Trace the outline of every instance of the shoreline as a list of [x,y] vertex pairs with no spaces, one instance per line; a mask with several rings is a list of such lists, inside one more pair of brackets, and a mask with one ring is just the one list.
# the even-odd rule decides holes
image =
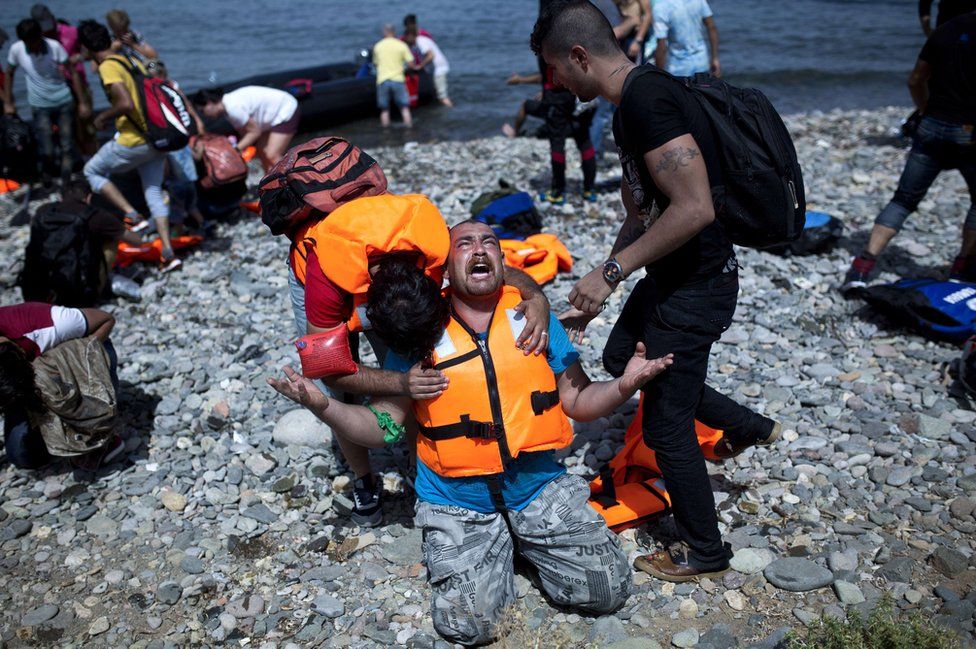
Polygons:
[[[225,643],[272,649],[306,646],[438,646],[429,615],[429,596],[410,496],[399,473],[404,449],[384,449],[373,456],[386,488],[384,527],[366,531],[348,526],[349,477],[325,441],[329,432],[265,385],[264,377],[297,360],[285,262],[287,245],[253,216],[225,224],[172,275],[146,272],[141,303],[115,301],[103,307],[115,314],[127,461],[90,477],[57,465],[32,474],[0,465],[0,545],[7,578],[0,639],[12,647],[40,644],[149,649]],[[785,116],[803,166],[808,205],[841,217],[847,227],[839,246],[822,256],[785,258],[740,248],[740,299],[733,325],[713,348],[709,382],[723,393],[785,423],[779,443],[710,467],[723,535],[737,553],[733,570],[720,579],[675,586],[636,573],[632,596],[621,611],[598,619],[558,611],[520,574],[512,643],[522,645],[565,637],[569,645],[663,646],[697,640],[700,646],[772,646],[790,629],[801,629],[822,614],[867,613],[890,593],[897,611],[919,613],[972,639],[976,548],[976,413],[951,401],[941,383],[943,366],[960,352],[895,327],[834,291],[879,210],[890,198],[903,165],[907,141],[892,136],[910,109],[889,108]],[[505,177],[533,194],[549,185],[547,141],[498,137],[366,149],[386,169],[392,191],[426,193],[451,224],[469,215],[470,201]],[[604,260],[622,214],[612,163],[601,167],[598,203],[581,203],[578,152],[568,146],[566,207],[543,207],[544,230],[558,234],[574,255],[575,269],[544,287],[557,313],[576,278]],[[952,261],[969,198],[959,173],[943,173],[879,265],[881,282],[899,275],[942,272]],[[564,461],[572,474],[591,475],[619,446],[637,403],[633,399],[609,417],[581,425]],[[0,198],[0,303],[20,302],[13,283],[29,229],[9,227],[10,197]],[[611,296],[608,313],[594,320],[579,351],[590,376],[605,379],[600,352],[634,276]],[[619,535],[630,558],[665,547],[672,533],[667,520]],[[820,577],[822,585],[799,593],[780,589],[778,567]],[[773,562],[788,556],[802,558],[792,569]],[[251,185],[261,176],[252,165]]]

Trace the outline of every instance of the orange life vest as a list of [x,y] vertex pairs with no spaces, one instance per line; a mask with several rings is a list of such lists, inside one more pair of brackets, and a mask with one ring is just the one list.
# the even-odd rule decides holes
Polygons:
[[[125,268],[137,261],[160,264],[162,260],[162,243],[160,239],[156,239],[151,242],[136,246],[120,241],[117,250],[116,267]],[[171,244],[174,251],[199,245],[203,241],[203,237],[197,235],[171,236]]]
[[[643,441],[642,419],[643,395],[633,420],[626,431],[624,445],[603,471],[591,483],[591,497],[589,503],[606,521],[609,528],[616,532],[640,525],[644,522],[669,511],[671,502],[653,451]],[[714,429],[696,421],[696,433],[700,446],[707,460],[715,460],[714,447],[723,435],[723,431]]]
[[423,195],[383,195],[362,197],[341,205],[325,218],[309,225],[297,234],[291,253],[291,264],[297,278],[304,286],[306,274],[308,250],[314,248],[319,265],[325,276],[343,291],[352,295],[355,310],[348,327],[354,330],[362,328],[363,308],[370,283],[369,265],[383,255],[396,252],[417,252],[424,260],[424,270],[436,283],[441,284],[450,244],[448,228],[439,210]]
[[544,355],[525,355],[514,344],[526,321],[513,308],[522,300],[518,290],[506,286],[492,316],[486,340],[479,340],[478,335],[454,315],[433,353],[434,366],[449,378],[449,389],[434,399],[414,402],[413,410],[419,426],[417,449],[419,459],[437,474],[447,477],[489,475],[503,472],[507,463],[521,453],[563,448],[572,444],[573,430],[561,407],[555,377]]
[[568,272],[572,270],[573,264],[573,259],[567,248],[555,235],[546,233],[528,236],[525,240],[505,239],[501,240],[500,244],[505,260],[506,265],[523,270],[541,285],[553,280],[558,272]]

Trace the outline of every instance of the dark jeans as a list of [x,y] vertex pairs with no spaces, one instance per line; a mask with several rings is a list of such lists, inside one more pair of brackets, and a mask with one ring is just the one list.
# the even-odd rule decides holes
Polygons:
[[966,229],[976,230],[976,140],[971,128],[927,117],[921,121],[893,199],[876,218],[876,223],[899,231],[910,214],[915,211],[940,172],[951,169],[958,169],[967,183],[971,201],[964,225]]
[[643,427],[644,441],[654,451],[672,501],[672,510],[679,536],[689,547],[691,564],[702,569],[725,567],[727,556],[718,527],[717,515],[704,457],[695,434],[695,419],[723,431],[735,441],[753,441],[770,433],[774,422],[736,403],[705,384],[711,346],[731,324],[737,301],[738,287],[737,273],[730,272],[708,281],[665,292],[659,291],[652,278],[645,278],[636,285],[610,335],[603,356],[605,368],[614,376],[620,376],[638,341],[645,343],[648,359],[674,353],[674,363],[668,370],[644,386]]
[[[33,469],[41,467],[51,462],[52,457],[47,450],[40,432],[30,427],[26,411],[20,408],[12,408],[4,413],[4,445],[6,454],[11,463],[22,469]],[[117,373],[118,362],[116,350],[110,340],[106,340],[104,344],[109,357],[111,377],[117,396],[119,392],[119,381]]]
[[[52,108],[44,108],[32,107],[33,124],[38,143],[39,152],[43,163],[45,172],[56,172],[64,182],[70,177],[73,165],[73,153],[74,103],[70,102],[61,106]],[[55,148],[53,134],[55,124],[57,126],[60,152],[60,165],[55,158]]]

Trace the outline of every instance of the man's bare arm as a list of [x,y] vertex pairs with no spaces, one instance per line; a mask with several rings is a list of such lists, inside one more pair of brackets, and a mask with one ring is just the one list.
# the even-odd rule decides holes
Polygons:
[[670,199],[670,203],[661,216],[639,239],[619,252],[616,257],[625,274],[658,260],[677,249],[714,221],[715,216],[707,170],[696,142],[691,134],[684,134],[645,154],[644,161],[657,187]]
[[621,181],[621,199],[625,209],[625,218],[619,230],[610,255],[614,256],[622,250],[633,243],[645,232],[638,216],[638,210],[633,198],[631,190],[623,178]]
[[714,17],[710,16],[703,19],[708,35],[710,46],[710,73],[716,77],[721,77],[721,69],[719,59],[719,39],[718,32]]

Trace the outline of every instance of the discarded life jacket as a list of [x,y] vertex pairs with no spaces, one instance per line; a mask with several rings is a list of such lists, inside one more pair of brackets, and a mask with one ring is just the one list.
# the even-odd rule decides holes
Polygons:
[[957,343],[961,343],[976,332],[976,284],[925,279],[902,279],[892,284],[868,287],[860,294],[870,305],[891,318],[912,328],[925,337]]
[[795,255],[799,256],[817,254],[829,250],[839,239],[843,232],[844,225],[839,219],[823,212],[807,210],[805,214],[805,225],[798,239],[790,242],[766,248],[767,252],[784,255]]
[[[125,268],[138,261],[160,264],[162,260],[162,243],[160,239],[156,239],[151,242],[138,246],[131,245],[124,242],[119,242],[116,261],[116,267]],[[196,235],[171,237],[171,243],[174,250],[184,249],[198,245],[203,241],[203,237]]]
[[522,240],[531,235],[540,233],[542,226],[542,220],[530,194],[516,190],[504,181],[500,181],[500,189],[483,193],[472,203],[471,212],[472,218],[490,226],[500,239],[513,239]]
[[[643,395],[636,413],[625,434],[624,446],[597,477],[590,483],[591,495],[589,503],[606,521],[609,528],[616,532],[636,526],[668,511],[671,503],[654,452],[643,442],[642,419]],[[700,446],[707,459],[716,460],[713,449],[722,436],[722,431],[710,428],[696,421],[696,432]]]
[[525,355],[514,344],[525,323],[524,316],[514,310],[522,300],[517,288],[505,287],[489,326],[487,340],[483,340],[455,316],[450,320],[443,336],[433,351],[433,367],[443,372],[449,379],[450,387],[437,398],[414,402],[413,409],[418,425],[417,448],[418,458],[439,475],[449,477],[488,475],[504,472],[506,463],[521,453],[563,448],[572,444],[573,430],[561,407],[555,377],[544,356]]
[[320,267],[326,277],[344,291],[352,295],[355,309],[348,328],[359,331],[363,327],[365,297],[370,284],[369,265],[384,255],[396,252],[418,252],[425,260],[425,272],[439,285],[442,281],[443,271],[450,245],[448,228],[439,210],[424,195],[384,195],[359,198],[339,206],[327,217],[308,228],[293,247],[291,261],[297,279],[304,285],[306,274],[306,262],[309,247],[315,247]]
[[522,270],[528,274],[539,284],[544,284],[554,279],[558,272],[568,272],[572,270],[573,262],[572,257],[565,245],[554,234],[538,234],[527,237],[524,241],[505,239],[500,240],[500,244],[506,265]]

